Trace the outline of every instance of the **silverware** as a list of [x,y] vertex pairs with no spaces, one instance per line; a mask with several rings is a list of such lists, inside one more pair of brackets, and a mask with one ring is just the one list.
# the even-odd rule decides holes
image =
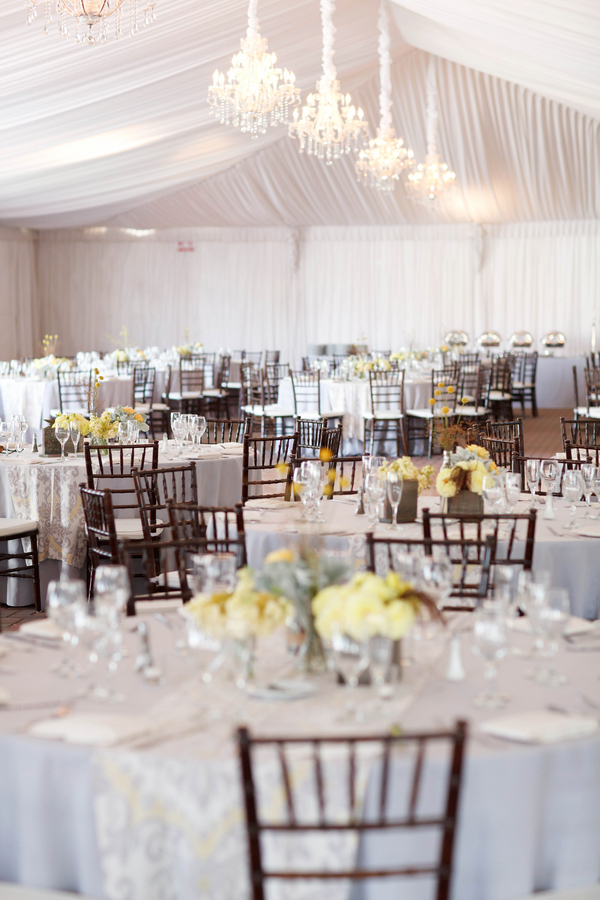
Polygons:
[[43,638],[31,635],[26,635],[14,632],[3,632],[2,638],[12,641],[20,642],[47,649],[60,650],[62,642],[58,642]]

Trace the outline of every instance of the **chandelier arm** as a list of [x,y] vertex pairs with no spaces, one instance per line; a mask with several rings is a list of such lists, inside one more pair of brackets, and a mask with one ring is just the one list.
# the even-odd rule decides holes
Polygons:
[[430,54],[427,71],[426,86],[427,106],[426,110],[427,118],[426,126],[427,150],[427,155],[434,155],[438,153],[437,146],[438,112],[437,105],[437,89],[435,67],[435,60],[434,56]]
[[249,0],[248,13],[248,21],[247,38],[252,39],[258,37],[260,33],[260,28],[257,14],[258,0]]
[[387,131],[392,128],[392,100],[390,36],[389,27],[389,15],[387,5],[387,0],[381,0],[379,16],[379,45],[378,45],[380,61],[380,128],[382,132]]
[[321,0],[320,4],[321,10],[323,37],[323,54],[322,58],[323,68],[323,74],[327,80],[335,80],[337,76],[336,68],[333,61],[334,53],[334,41],[335,29],[333,25],[333,13],[335,9],[335,4],[334,0]]

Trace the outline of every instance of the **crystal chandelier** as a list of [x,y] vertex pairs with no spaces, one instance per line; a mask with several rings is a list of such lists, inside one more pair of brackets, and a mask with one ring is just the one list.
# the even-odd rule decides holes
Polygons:
[[295,75],[286,69],[275,68],[276,54],[267,52],[268,44],[267,39],[260,36],[257,14],[257,0],[250,0],[248,11],[248,26],[246,38],[241,39],[241,51],[233,56],[232,65],[226,76],[217,70],[213,74],[213,83],[208,92],[208,101],[211,106],[211,113],[219,117],[220,123],[240,128],[241,132],[250,134],[253,139],[267,131],[267,127],[289,122],[289,108],[299,103],[300,91],[295,86]]
[[400,178],[401,172],[414,164],[413,151],[405,147],[402,138],[396,138],[392,125],[391,68],[389,21],[386,0],[382,0],[380,7],[379,24],[380,88],[380,125],[377,131],[377,137],[369,141],[368,148],[361,150],[355,166],[359,179],[379,190],[388,192],[394,190],[395,184]]
[[438,116],[436,99],[437,95],[434,60],[430,57],[427,74],[427,152],[424,164],[418,164],[414,170],[408,173],[406,184],[407,195],[413,200],[429,206],[435,206],[442,202],[450,189],[454,188],[456,176],[445,163],[440,163],[440,157],[437,151],[437,132]]
[[323,35],[323,75],[316,85],[317,93],[309,95],[300,115],[297,108],[294,112],[294,120],[289,129],[290,137],[300,139],[299,149],[302,154],[306,148],[308,154],[325,160],[327,166],[352,150],[358,150],[365,140],[367,135],[368,123],[363,120],[363,110],[353,107],[349,93],[342,96],[333,59],[333,40],[334,32],[332,16],[335,7],[334,0],[321,0],[321,8]]
[[[28,24],[32,24],[37,15],[37,7],[43,3],[44,13],[44,35],[48,35],[48,26],[52,20],[52,9],[54,1],[58,18],[60,34],[68,38],[72,36],[68,26],[75,24],[74,38],[77,42],[89,44],[107,43],[110,33],[117,39],[126,35],[133,35],[139,32],[138,9],[138,0],[26,0]],[[142,11],[144,27],[156,20],[155,12],[156,0],[141,0],[145,5]],[[111,25],[108,20],[114,14]]]

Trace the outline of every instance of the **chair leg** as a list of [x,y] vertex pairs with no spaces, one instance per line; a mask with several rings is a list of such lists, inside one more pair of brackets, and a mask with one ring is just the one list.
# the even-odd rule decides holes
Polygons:
[[34,571],[33,575],[34,587],[34,601],[36,611],[42,611],[41,600],[41,594],[38,550],[37,535],[31,535],[31,552]]
[[533,417],[538,417],[538,413],[536,393],[535,386],[531,391],[531,397],[532,413]]
[[375,421],[373,418],[370,422],[371,435],[370,444],[370,452],[372,456],[374,453],[375,425]]

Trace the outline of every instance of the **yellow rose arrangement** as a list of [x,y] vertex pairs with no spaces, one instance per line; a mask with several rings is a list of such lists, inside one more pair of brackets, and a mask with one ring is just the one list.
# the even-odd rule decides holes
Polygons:
[[267,591],[257,589],[252,571],[246,567],[238,571],[238,580],[235,589],[231,592],[196,595],[185,607],[185,616],[190,616],[205,633],[217,638],[230,637],[236,639],[244,639],[250,637],[267,636],[283,625],[294,609],[291,604],[285,597],[277,596]]
[[115,421],[110,410],[106,410],[99,416],[91,416],[89,426],[89,433],[94,443],[106,444],[110,440],[115,439],[118,435],[118,421]]
[[419,469],[415,466],[410,457],[404,456],[393,461],[381,467],[380,471],[385,475],[390,472],[395,472],[402,475],[403,479],[410,480],[416,480],[418,484],[418,494],[430,487],[433,479],[434,470],[431,465],[426,465]]
[[79,427],[79,431],[82,436],[87,436],[90,430],[90,421],[80,413],[66,413],[64,414],[59,414],[54,421],[54,425],[62,428],[67,427],[72,423],[77,423]]
[[340,631],[359,641],[375,635],[381,635],[397,641],[408,633],[422,604],[432,607],[432,601],[391,570],[384,578],[368,572],[358,573],[347,584],[329,586],[320,591],[313,599],[312,606],[317,632],[322,639],[329,640],[336,631]]
[[449,466],[442,468],[438,474],[436,481],[436,488],[440,496],[447,498],[453,498],[462,490],[468,490],[481,496],[485,475],[497,473],[498,469],[496,465],[489,457],[489,453],[483,448],[477,445],[470,445],[463,448],[458,448],[456,452],[450,454]]

